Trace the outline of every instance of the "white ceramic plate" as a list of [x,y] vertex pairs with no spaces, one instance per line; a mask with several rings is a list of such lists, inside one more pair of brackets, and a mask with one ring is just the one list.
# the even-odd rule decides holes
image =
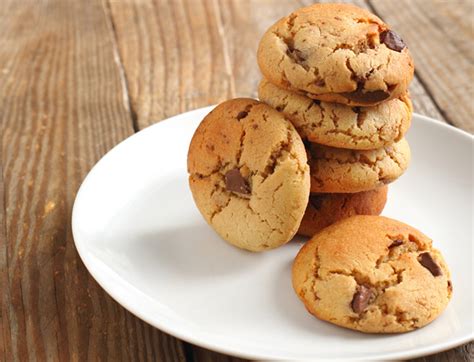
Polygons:
[[293,259],[302,244],[301,240],[296,240],[276,250],[255,254],[239,250],[223,242],[204,221],[194,204],[187,183],[186,159],[189,142],[198,123],[213,107],[208,107],[173,117],[137,133],[114,148],[96,164],[81,186],[74,206],[72,223],[75,242],[81,257],[91,274],[110,295],[131,312],[159,329],[192,343],[228,354],[261,359],[292,359],[339,358],[370,359],[409,358],[448,349],[473,339],[472,219],[473,215],[473,138],[466,133],[416,114],[408,137],[412,150],[412,163],[406,174],[389,187],[389,200],[383,214],[413,225],[434,239],[434,245],[443,252],[452,271],[454,296],[445,313],[427,327],[407,334],[391,335],[369,335],[340,328],[318,320],[308,314],[292,290],[291,281],[291,267]]

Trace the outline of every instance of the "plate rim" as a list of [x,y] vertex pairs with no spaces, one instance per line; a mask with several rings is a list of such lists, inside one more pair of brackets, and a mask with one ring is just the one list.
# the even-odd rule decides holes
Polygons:
[[[81,259],[87,270],[93,278],[108,295],[128,311],[137,317],[154,327],[183,341],[221,353],[251,359],[287,359],[284,357],[272,356],[260,353],[249,353],[233,345],[221,344],[201,338],[194,332],[188,332],[182,327],[175,328],[159,320],[149,317],[137,307],[135,302],[128,302],[125,296],[114,291],[97,271],[93,272],[94,268],[94,263],[87,254],[85,243],[80,242],[77,230],[78,226],[78,205],[83,193],[95,171],[117,147],[121,147],[131,139],[165,123],[169,123],[181,116],[212,110],[216,105],[210,105],[178,114],[162,120],[131,135],[114,146],[103,155],[88,172],[77,191],[72,208],[71,219],[71,227],[75,247]],[[365,357],[359,357],[355,359],[388,359],[415,358],[445,351],[459,346],[474,340],[474,330],[471,333],[448,342],[422,347],[417,347],[415,351],[409,350],[383,353]],[[429,123],[468,138],[474,147],[474,135],[449,124],[421,114],[413,113],[413,118],[420,118]],[[140,290],[133,286],[134,292],[149,297]],[[320,358],[314,356],[306,358]]]

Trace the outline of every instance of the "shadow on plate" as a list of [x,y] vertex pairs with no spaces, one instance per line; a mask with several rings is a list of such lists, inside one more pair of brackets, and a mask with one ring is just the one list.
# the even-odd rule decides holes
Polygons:
[[261,262],[264,255],[247,252],[239,249],[228,244],[223,240],[205,223],[181,227],[177,229],[160,229],[139,235],[134,242],[132,252],[139,253],[141,257],[145,257],[144,263],[160,264],[159,270],[165,269],[171,272],[176,276],[181,276],[185,278],[217,278],[221,276],[241,272],[258,266]]

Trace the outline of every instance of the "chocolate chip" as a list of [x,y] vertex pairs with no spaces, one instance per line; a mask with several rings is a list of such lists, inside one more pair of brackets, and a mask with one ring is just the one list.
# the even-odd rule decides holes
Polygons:
[[321,87],[325,87],[326,84],[324,79],[318,79],[315,83],[316,86]]
[[244,179],[240,173],[239,169],[236,168],[229,171],[225,174],[225,179],[226,189],[229,191],[238,193],[243,194],[250,194],[250,188],[246,180]]
[[304,63],[307,59],[307,54],[297,49],[295,49],[293,44],[291,43],[287,43],[288,48],[286,52],[287,56],[291,58],[296,63],[301,65],[305,68],[310,69]]
[[306,54],[303,52],[297,49],[295,49],[294,52],[296,56],[299,61],[303,61],[307,60],[307,54]]
[[309,198],[309,203],[315,208],[313,209],[320,210],[322,207],[322,205],[325,198],[325,196],[321,194],[311,194]]
[[395,239],[389,247],[389,249],[395,247],[399,246],[403,244],[403,240],[399,239],[396,239],[396,241]]
[[354,312],[359,313],[363,312],[367,307],[369,303],[369,301],[372,295],[372,291],[367,287],[363,285],[360,285],[357,292],[354,294],[352,302],[351,301],[351,306]]
[[422,266],[429,270],[433,276],[440,276],[442,275],[442,271],[441,269],[436,263],[432,257],[428,252],[426,252],[419,255],[418,260]]
[[448,289],[451,293],[453,289],[452,287],[452,283],[449,279],[447,283],[448,285]]
[[380,41],[386,45],[389,48],[398,52],[401,52],[406,46],[402,39],[401,38],[398,34],[391,30],[386,30],[380,34]]
[[248,115],[248,112],[246,111],[243,111],[239,112],[236,118],[238,119],[236,120],[240,120],[244,118]]
[[380,102],[388,98],[391,95],[387,92],[381,90],[364,92],[362,89],[355,90],[357,91],[341,93],[344,97],[350,100],[360,103],[366,103],[368,104]]

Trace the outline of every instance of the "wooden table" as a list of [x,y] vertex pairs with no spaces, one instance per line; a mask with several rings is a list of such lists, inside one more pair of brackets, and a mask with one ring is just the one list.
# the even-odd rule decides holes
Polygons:
[[[237,96],[255,96],[260,77],[255,57],[257,43],[264,30],[278,18],[309,2],[288,0],[269,1],[167,0],[86,0],[1,0],[0,5],[0,271],[1,300],[0,361],[33,359],[42,360],[168,360],[209,361],[238,360],[185,343],[150,326],[130,314],[108,296],[89,275],[76,252],[71,233],[71,208],[79,185],[94,163],[115,144],[147,126],[170,116]],[[434,1],[426,0],[355,0],[357,4],[367,7],[390,23],[408,43],[416,62],[416,77],[411,88],[416,111],[473,133],[473,3],[469,0]],[[473,360],[474,351],[472,343],[425,359],[448,361]]]

